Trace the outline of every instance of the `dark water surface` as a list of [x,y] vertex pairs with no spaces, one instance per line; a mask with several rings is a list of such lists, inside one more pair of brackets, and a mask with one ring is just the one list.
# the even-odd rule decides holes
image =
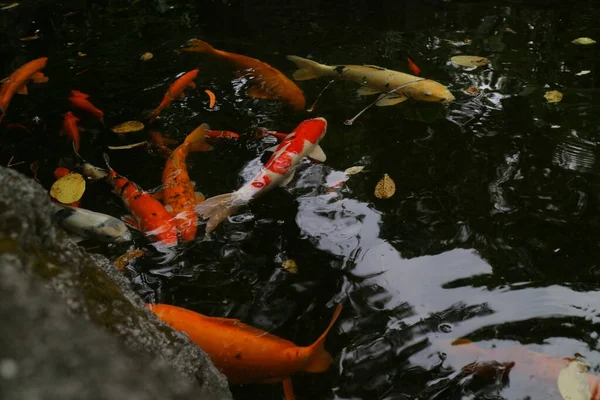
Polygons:
[[[29,97],[15,96],[4,123],[24,123],[33,133],[2,127],[0,162],[26,161],[14,167],[30,175],[28,164],[39,159],[41,182],[49,188],[52,172],[62,158],[71,156],[69,142],[58,134],[71,88],[90,94],[92,102],[105,111],[108,126],[142,117],[159,103],[169,84],[181,73],[199,67],[198,89],[163,113],[154,128],[179,141],[201,122],[242,134],[239,141],[218,143],[213,152],[190,154],[188,165],[191,177],[207,197],[237,189],[272,140],[250,140],[257,126],[288,132],[304,119],[321,115],[329,121],[328,134],[321,144],[329,159],[324,164],[304,163],[289,186],[273,191],[221,225],[207,241],[202,235],[167,264],[152,254],[129,267],[127,273],[145,300],[179,305],[212,316],[237,318],[305,346],[313,342],[326,326],[336,302],[346,305],[325,346],[336,360],[328,372],[316,375],[300,374],[293,379],[298,399],[557,399],[556,382],[534,381],[511,372],[509,386],[493,380],[478,386],[459,370],[477,357],[444,360],[444,344],[465,336],[484,348],[518,346],[558,358],[582,354],[595,371],[600,369],[598,334],[600,319],[600,167],[597,162],[600,142],[600,91],[597,87],[599,46],[576,46],[569,41],[584,35],[600,40],[600,7],[592,1],[463,1],[303,2],[181,2],[167,1],[24,2],[17,8],[0,11],[0,70],[4,76],[34,57],[49,56],[47,84],[30,86]],[[408,103],[371,109],[352,126],[342,124],[371,100],[357,97],[355,83],[337,83],[325,93],[315,113],[293,112],[277,103],[246,98],[230,71],[208,56],[173,52],[194,36],[219,48],[259,58],[290,76],[295,67],[284,55],[309,56],[323,63],[375,64],[409,73],[406,55],[422,68],[422,75],[446,84],[457,98],[449,105]],[[165,159],[137,149],[110,153],[115,169],[147,189],[159,186]],[[145,140],[147,132],[120,138],[91,119],[82,120],[82,155],[100,165],[105,146]],[[119,216],[125,213],[120,201],[100,183],[89,187],[83,207]],[[246,385],[233,388],[235,399],[282,399],[281,385]],[[471,71],[455,68],[447,60],[458,53],[489,57],[491,65]],[[372,189],[385,172],[396,181],[397,193],[389,200],[376,200]],[[327,80],[299,82],[310,105]],[[353,165],[367,166],[341,187],[330,187]],[[129,247],[100,247],[90,243],[89,248],[116,258]],[[555,89],[565,93],[562,102],[548,105],[543,94]],[[294,276],[280,267],[288,257],[296,261],[300,272]],[[216,93],[219,106],[209,111],[204,88]],[[149,50],[155,57],[144,64],[138,57]],[[25,42],[18,39],[37,32],[41,39]],[[478,97],[466,93],[468,86],[482,89]],[[148,246],[142,237],[136,237],[136,246]]]

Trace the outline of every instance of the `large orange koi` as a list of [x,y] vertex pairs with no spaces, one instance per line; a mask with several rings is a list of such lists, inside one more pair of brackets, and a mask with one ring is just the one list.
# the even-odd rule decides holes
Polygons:
[[304,347],[298,346],[291,342],[245,324],[236,319],[208,317],[198,313],[178,307],[162,304],[153,305],[147,304],[148,308],[162,320],[177,330],[183,331],[210,356],[213,362],[225,375],[231,384],[256,383],[272,383],[283,382],[287,399],[294,399],[290,378],[293,373],[300,372],[318,373],[326,371],[333,362],[331,355],[324,348],[325,338],[341,313],[342,305],[337,305],[329,325],[320,337],[311,345]]
[[48,78],[40,71],[45,68],[48,60],[47,57],[43,57],[31,61],[25,64],[12,73],[9,77],[2,80],[2,85],[0,88],[0,122],[6,113],[11,100],[15,93],[27,95],[28,93],[26,85],[30,81],[37,83],[47,82]]
[[89,95],[76,90],[71,90],[68,100],[72,103],[73,106],[88,112],[99,119],[104,126],[104,119],[103,121],[104,112],[93,105],[88,99]]
[[197,39],[192,39],[188,41],[189,47],[181,49],[181,51],[206,53],[223,59],[231,63],[237,68],[236,74],[240,76],[245,75],[249,72],[253,77],[250,87],[246,93],[251,97],[261,99],[279,99],[289,104],[296,110],[302,110],[305,106],[305,99],[303,93],[295,83],[278,70],[268,64],[256,59],[242,55],[221,50],[217,50],[204,41]]
[[80,144],[80,137],[79,130],[77,124],[79,119],[73,115],[71,111],[70,111],[65,114],[63,121],[61,133],[67,135],[71,139],[74,144],[75,150],[79,152]]
[[177,79],[169,88],[165,94],[159,106],[149,114],[149,120],[153,120],[158,117],[161,112],[166,108],[170,106],[173,101],[177,98],[184,98],[184,90],[188,87],[195,88],[196,86],[194,82],[200,69],[195,69],[186,73]]

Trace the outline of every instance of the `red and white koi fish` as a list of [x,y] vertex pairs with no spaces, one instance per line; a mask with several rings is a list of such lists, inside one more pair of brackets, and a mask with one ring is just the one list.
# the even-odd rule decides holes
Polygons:
[[63,120],[62,131],[61,133],[67,135],[71,139],[74,144],[76,151],[79,151],[80,145],[80,136],[79,131],[77,123],[80,120],[76,117],[75,117],[71,111],[70,111],[65,114],[65,116]]
[[158,117],[162,110],[170,106],[173,101],[177,98],[182,98],[185,96],[184,91],[187,87],[195,88],[196,86],[194,82],[200,69],[195,69],[186,73],[177,79],[169,88],[165,94],[159,106],[149,114],[148,119],[153,120]]
[[42,57],[31,61],[25,64],[11,74],[9,77],[2,80],[2,85],[0,88],[0,122],[5,115],[11,100],[15,93],[26,95],[28,93],[26,84],[30,81],[37,83],[43,83],[48,81],[48,78],[40,71],[45,68],[48,60],[48,57]]
[[210,233],[225,219],[234,213],[242,206],[265,193],[274,187],[285,186],[293,177],[295,169],[305,156],[321,161],[325,161],[326,156],[318,144],[325,134],[327,127],[327,121],[322,117],[303,121],[275,148],[273,154],[258,174],[249,182],[234,192],[213,197],[196,206],[196,212],[202,217],[208,220],[206,227],[206,233]]
[[73,106],[88,112],[99,119],[104,126],[104,119],[103,121],[104,112],[93,105],[88,99],[89,95],[76,90],[71,90],[68,100],[72,103]]
[[135,221],[126,221],[131,223],[138,229],[146,235],[163,245],[168,246],[176,245],[178,242],[178,233],[177,228],[172,219],[171,215],[159,201],[153,198],[151,194],[145,192],[134,183],[119,175],[110,167],[108,156],[104,155],[108,171],[108,181],[113,187],[113,191],[122,198],[124,204],[131,214]]

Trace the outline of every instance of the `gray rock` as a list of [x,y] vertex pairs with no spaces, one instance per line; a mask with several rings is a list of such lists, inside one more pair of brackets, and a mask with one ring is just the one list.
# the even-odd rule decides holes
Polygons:
[[102,256],[88,254],[66,237],[66,233],[52,223],[53,207],[45,190],[34,181],[11,170],[0,167],[0,322],[0,399],[219,399],[232,399],[225,377],[217,371],[206,354],[184,335],[173,330],[155,317],[132,290],[129,281]]

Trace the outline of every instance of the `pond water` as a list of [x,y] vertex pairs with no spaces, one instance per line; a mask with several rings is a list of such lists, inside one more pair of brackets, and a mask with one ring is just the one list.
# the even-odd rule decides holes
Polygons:
[[[207,240],[202,233],[168,262],[151,251],[125,271],[144,300],[179,305],[207,315],[235,318],[305,346],[313,342],[326,327],[336,303],[344,302],[342,314],[325,345],[336,361],[326,373],[295,375],[294,384],[298,399],[551,399],[560,398],[555,381],[530,379],[542,365],[535,362],[510,372],[510,384],[494,376],[482,382],[460,369],[479,358],[476,354],[453,355],[449,342],[466,337],[482,349],[515,347],[560,358],[582,354],[594,372],[600,369],[598,334],[600,318],[600,167],[596,161],[600,143],[600,91],[597,86],[599,45],[577,46],[570,41],[581,36],[600,38],[600,8],[591,1],[444,1],[396,2],[322,1],[286,2],[232,1],[134,1],[31,2],[0,12],[3,30],[0,36],[0,69],[4,77],[29,60],[47,55],[49,83],[29,86],[29,96],[16,96],[2,125],[0,163],[25,161],[13,167],[30,176],[29,164],[38,160],[40,182],[50,188],[54,168],[72,155],[69,141],[58,134],[71,88],[81,90],[104,112],[107,126],[142,118],[159,103],[169,84],[180,74],[198,67],[197,90],[167,109],[151,127],[179,141],[202,122],[241,134],[240,140],[218,142],[213,151],[188,156],[189,175],[206,197],[233,191],[258,167],[260,155],[275,142],[270,138],[252,139],[258,126],[289,133],[301,120],[322,115],[330,124],[321,145],[328,157],[325,163],[304,163],[289,186],[274,190],[219,226]],[[314,112],[295,112],[278,103],[247,98],[231,71],[208,55],[173,52],[195,36],[218,48],[258,58],[291,76],[296,67],[284,57],[290,53],[329,64],[372,64],[410,73],[405,57],[409,57],[422,69],[422,75],[447,85],[457,99],[448,105],[407,102],[391,107],[372,107],[350,127],[343,124],[372,100],[357,96],[354,82],[337,82],[324,93]],[[160,186],[164,158],[141,149],[109,151],[114,169],[148,190]],[[90,118],[83,121],[81,155],[99,166],[107,145],[122,145],[146,139],[148,131],[120,137]],[[82,206],[119,217],[125,213],[121,201],[102,184],[89,184]],[[281,385],[232,386],[235,399],[282,399]],[[452,65],[449,58],[460,53],[489,57],[490,65],[469,71]],[[88,249],[114,258],[131,248],[149,246],[139,234],[133,244],[110,246],[86,243]],[[374,198],[374,187],[385,172],[396,182],[397,193],[387,201]],[[298,82],[310,105],[328,80],[321,79]],[[563,92],[563,101],[549,105],[543,95],[549,89]],[[366,168],[340,185],[345,168],[358,165]],[[286,259],[295,259],[300,272],[292,275],[280,266]],[[217,107],[209,109],[205,88],[217,95]],[[143,52],[153,52],[153,60],[140,62]],[[31,133],[6,126],[23,123]],[[469,87],[481,89],[476,96],[465,91]],[[38,40],[18,40],[37,33]]]

